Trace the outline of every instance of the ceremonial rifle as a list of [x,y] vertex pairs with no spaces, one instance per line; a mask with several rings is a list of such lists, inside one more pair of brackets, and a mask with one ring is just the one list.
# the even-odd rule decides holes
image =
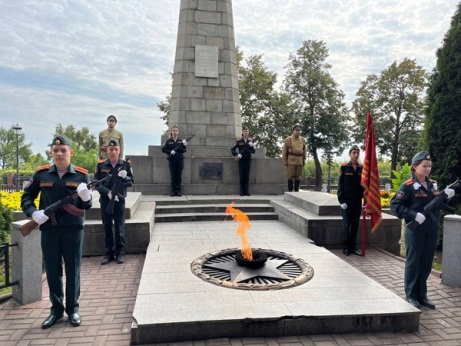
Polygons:
[[[194,137],[196,133],[193,133],[193,134],[185,139],[187,141],[188,141]],[[179,144],[173,149],[176,153],[177,148],[178,150],[181,145],[182,145],[182,141],[181,144]],[[172,155],[170,153],[167,157],[167,158],[169,161]]]
[[[78,191],[74,191],[59,200],[48,206],[44,210],[44,214],[50,218],[52,225],[57,225],[55,213],[59,210],[63,209],[73,215],[81,217],[85,216],[85,211],[76,207],[72,205],[72,201],[78,198]],[[20,231],[24,237],[31,233],[38,225],[34,220],[30,220],[25,224],[20,227]],[[89,190],[105,180],[110,179],[111,175],[110,175],[100,180],[95,180],[86,185]]]
[[[113,214],[114,208],[114,204],[116,200],[117,196],[119,198],[125,198],[120,193],[123,187],[123,178],[117,176],[113,185],[111,189],[111,198],[109,203],[106,209],[106,213]],[[129,157],[126,157],[126,159],[122,166],[118,169],[118,173],[121,170],[126,169],[125,163],[129,160]]]

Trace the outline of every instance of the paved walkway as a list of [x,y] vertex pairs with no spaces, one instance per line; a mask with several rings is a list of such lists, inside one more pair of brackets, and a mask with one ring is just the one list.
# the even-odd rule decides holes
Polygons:
[[[126,255],[126,264],[118,265],[113,262],[106,266],[100,266],[101,257],[84,258],[82,272],[81,308],[82,324],[78,329],[70,326],[66,318],[48,330],[43,330],[39,327],[50,311],[46,282],[43,286],[43,300],[33,304],[22,306],[10,300],[0,305],[0,346],[25,345],[129,345],[130,338],[131,316],[134,306],[136,294],[144,261],[144,255]],[[429,282],[429,297],[437,304],[438,310],[423,310],[420,322],[420,331],[412,333],[381,333],[357,334],[319,335],[273,338],[220,339],[167,344],[169,346],[212,346],[223,345],[228,346],[249,345],[253,346],[262,345],[316,345],[320,346],[353,345],[461,345],[461,288],[452,288],[441,284],[439,276],[431,275]],[[338,251],[332,251],[343,258],[352,265],[394,292],[403,298],[403,279],[404,263],[401,259],[380,250],[369,250],[365,258],[356,256],[345,257]]]

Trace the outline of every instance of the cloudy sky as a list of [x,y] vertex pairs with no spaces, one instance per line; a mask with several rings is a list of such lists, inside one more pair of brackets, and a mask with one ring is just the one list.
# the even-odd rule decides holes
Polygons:
[[[119,121],[117,128],[124,133],[126,144],[125,154],[146,155],[148,145],[159,145],[161,135],[166,128],[155,105],[170,93],[180,0],[0,0],[0,126],[7,129],[17,122],[26,134],[27,142],[33,142],[33,153],[44,153],[56,124],[87,126],[95,136],[106,127],[105,118],[110,114],[115,114]],[[458,4],[456,0],[312,0],[233,0],[233,6],[236,42],[247,57],[252,54],[264,54],[263,60],[269,70],[277,72],[281,82],[289,54],[300,48],[303,40],[323,40],[330,50],[329,63],[333,66],[331,73],[345,93],[347,102],[352,101],[361,81],[369,74],[378,74],[390,64],[407,57],[415,60],[430,72],[435,65],[435,52],[440,46]]]

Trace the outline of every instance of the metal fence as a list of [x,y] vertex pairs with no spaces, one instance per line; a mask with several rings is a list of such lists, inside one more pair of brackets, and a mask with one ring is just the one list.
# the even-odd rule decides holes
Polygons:
[[13,286],[18,285],[18,281],[11,282],[10,279],[10,274],[11,270],[10,265],[10,250],[9,252],[10,247],[13,247],[18,245],[17,243],[13,244],[5,243],[0,245],[0,270],[4,272],[4,283],[0,283],[0,289]]

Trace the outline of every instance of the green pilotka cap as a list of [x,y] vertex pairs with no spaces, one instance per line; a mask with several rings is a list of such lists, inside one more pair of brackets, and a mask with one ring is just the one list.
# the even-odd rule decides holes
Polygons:
[[412,159],[412,164],[413,164],[420,161],[425,160],[431,160],[431,158],[428,152],[424,151],[420,152],[418,152]]
[[60,135],[60,134],[54,137],[50,146],[55,145],[65,145],[72,146],[72,143],[70,139],[64,135]]

